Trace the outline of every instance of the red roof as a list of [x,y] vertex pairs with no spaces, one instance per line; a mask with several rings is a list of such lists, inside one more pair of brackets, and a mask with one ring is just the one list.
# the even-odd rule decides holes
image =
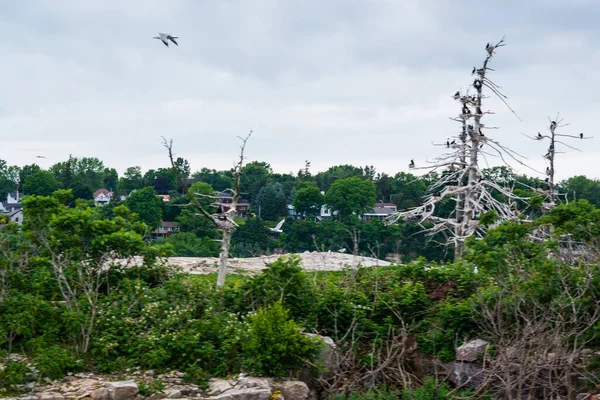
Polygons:
[[104,194],[106,196],[111,196],[111,192],[106,189],[98,189],[95,193],[94,191],[93,197],[94,199],[98,197],[100,194]]

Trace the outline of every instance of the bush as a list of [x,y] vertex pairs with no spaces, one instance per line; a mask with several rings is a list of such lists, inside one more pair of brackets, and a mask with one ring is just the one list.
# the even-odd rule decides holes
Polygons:
[[31,373],[30,369],[25,362],[18,360],[7,360],[0,368],[0,388],[4,391],[14,391],[17,385],[24,384],[26,376]]
[[57,345],[52,345],[46,348],[40,348],[34,355],[33,360],[36,367],[38,369],[42,376],[47,377],[53,380],[61,379],[67,372],[76,372],[82,369],[82,363],[74,354],[63,348]]
[[285,310],[279,301],[267,308],[259,309],[258,313],[247,318],[249,325],[247,341],[243,345],[244,355],[244,366],[247,372],[252,375],[263,376],[283,377],[291,372],[307,366],[307,361],[315,358],[319,350],[321,343],[302,334],[298,325],[293,321],[289,319],[289,311]]

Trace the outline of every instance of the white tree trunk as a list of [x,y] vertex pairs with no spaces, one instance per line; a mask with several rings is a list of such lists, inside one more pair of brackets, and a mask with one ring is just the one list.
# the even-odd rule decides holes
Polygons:
[[228,229],[222,229],[222,237],[219,268],[218,272],[217,287],[223,287],[225,283],[227,272],[228,263],[230,248],[231,241],[232,231]]

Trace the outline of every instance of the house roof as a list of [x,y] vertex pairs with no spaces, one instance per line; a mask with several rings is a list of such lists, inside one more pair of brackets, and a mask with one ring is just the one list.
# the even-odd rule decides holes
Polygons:
[[100,195],[102,194],[108,197],[111,197],[112,195],[112,193],[106,189],[102,188],[104,189],[98,189],[95,193],[94,191],[93,198],[95,199]]
[[398,206],[394,203],[375,203],[375,207],[395,207]]
[[166,227],[175,227],[179,226],[174,222],[168,221],[162,221],[161,224],[161,226]]
[[19,213],[21,213],[24,211],[21,209],[17,209],[19,210],[15,210],[9,213],[8,214],[9,217],[13,217],[15,215]]

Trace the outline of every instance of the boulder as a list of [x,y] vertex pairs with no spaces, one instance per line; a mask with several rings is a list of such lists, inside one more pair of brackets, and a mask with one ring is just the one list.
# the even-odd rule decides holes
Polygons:
[[93,400],[108,400],[109,398],[109,394],[108,389],[104,388],[100,388],[91,392],[91,395],[90,395]]
[[477,361],[479,356],[483,354],[489,345],[490,343],[484,340],[480,339],[476,339],[468,342],[462,345],[456,349],[456,355],[455,360],[458,361],[473,362]]
[[137,395],[139,391],[138,385],[133,381],[121,381],[119,382],[108,382],[104,385],[108,391],[108,400],[134,400]]
[[265,389],[271,390],[272,386],[272,379],[267,378],[247,377],[239,378],[236,388],[243,389],[248,389],[252,388]]
[[280,391],[283,396],[284,400],[307,400],[309,397],[310,391],[306,383],[299,381],[285,381],[274,384],[274,388]]
[[225,380],[212,378],[209,382],[209,389],[206,393],[210,396],[214,396],[219,395],[224,392],[231,389],[235,386],[236,382],[232,380]]

